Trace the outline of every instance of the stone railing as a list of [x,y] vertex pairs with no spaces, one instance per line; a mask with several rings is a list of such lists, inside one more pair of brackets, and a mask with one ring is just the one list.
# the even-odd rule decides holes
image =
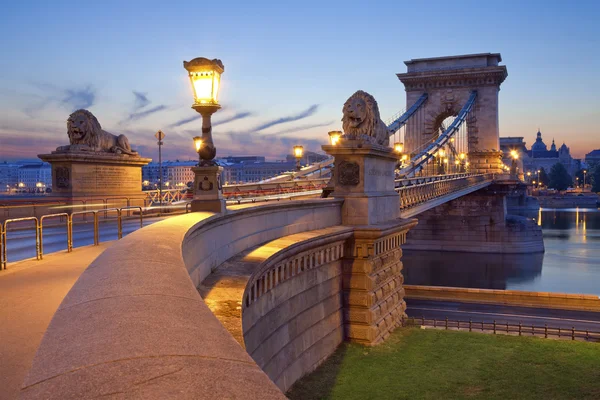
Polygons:
[[396,189],[400,196],[400,209],[404,211],[411,208],[431,200],[445,196],[480,184],[486,182],[491,182],[493,179],[493,174],[467,175],[469,176],[458,175],[450,179],[437,180],[400,187]]
[[199,212],[169,218],[132,233],[106,250],[85,270],[59,307],[45,334],[22,388],[21,399],[54,399],[117,396],[151,399],[208,397],[213,398],[239,398],[284,399],[283,394],[219,322],[197,292],[196,287],[218,265],[240,252],[257,245],[286,235],[338,225],[341,219],[341,200],[319,199],[238,208],[221,215]]
[[[267,244],[268,247],[284,246],[260,264],[250,278],[243,295],[242,316],[243,337],[246,350],[278,387],[285,392],[300,377],[310,372],[332,353],[344,339],[342,289],[342,259],[346,240],[352,236],[353,228],[339,226],[310,232],[306,234],[288,236]],[[292,239],[295,243],[285,244]]]

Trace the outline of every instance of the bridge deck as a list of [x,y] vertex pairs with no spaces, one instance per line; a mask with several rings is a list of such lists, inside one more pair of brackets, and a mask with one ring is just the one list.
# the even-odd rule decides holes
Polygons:
[[2,305],[0,309],[0,361],[0,400],[18,398],[20,388],[26,374],[30,367],[36,351],[51,319],[65,296],[82,273],[93,260],[109,246],[112,242],[105,242],[97,246],[89,246],[75,249],[72,253],[61,252],[45,256],[43,260],[27,260],[13,264],[9,270],[0,272],[0,292],[2,296]]

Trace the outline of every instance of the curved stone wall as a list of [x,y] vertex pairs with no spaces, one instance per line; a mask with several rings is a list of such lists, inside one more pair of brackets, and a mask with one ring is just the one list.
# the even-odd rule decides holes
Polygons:
[[239,208],[222,215],[195,213],[170,218],[137,231],[111,246],[86,269],[59,307],[45,334],[21,391],[23,399],[56,399],[102,397],[132,397],[150,399],[179,398],[285,398],[280,391],[223,327],[201,299],[196,289],[197,284],[223,261],[248,248],[280,236],[340,224],[341,200],[318,199]]
[[282,391],[287,391],[296,380],[315,369],[321,362],[331,354],[344,339],[343,316],[342,270],[345,242],[352,234],[353,228],[339,226],[325,233],[298,242],[285,247],[263,262],[251,276],[243,296],[242,315],[242,328],[246,350]]

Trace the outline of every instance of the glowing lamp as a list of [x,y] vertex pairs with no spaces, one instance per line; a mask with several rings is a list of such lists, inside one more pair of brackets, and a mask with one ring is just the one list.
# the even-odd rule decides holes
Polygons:
[[518,160],[518,155],[517,151],[513,150],[511,150],[510,154],[512,158],[516,160],[517,158]]
[[396,142],[394,145],[394,151],[397,153],[402,153],[403,151],[403,143],[401,142]]
[[455,165],[459,165],[460,163],[460,161],[459,160],[455,160]]
[[444,158],[443,162],[445,163],[443,164],[448,164],[448,158]]
[[342,134],[342,132],[340,131],[331,131],[329,132],[328,132],[330,140],[331,145],[335,146],[339,141]]
[[37,188],[41,188],[42,187],[42,183],[41,182],[37,182],[36,185]]
[[463,160],[466,158],[466,154],[464,153],[460,153],[459,156],[460,159]]
[[528,178],[530,175],[531,177],[531,173],[529,170],[527,173]]
[[295,158],[299,159],[302,158],[303,154],[303,146],[299,145],[295,145],[293,149]]
[[193,91],[194,99],[194,105],[219,106],[218,101],[218,94],[220,86],[220,79],[224,69],[223,63],[218,59],[210,60],[202,57],[198,57],[188,62],[184,60],[184,67],[188,72]]
[[202,147],[202,137],[198,136],[194,137],[193,139],[196,150],[196,152],[200,152],[200,151]]
[[403,154],[401,158],[402,161],[406,161],[408,159],[408,155],[407,154]]
[[442,149],[441,148],[438,152],[438,156],[440,157],[444,157],[445,155],[445,151]]

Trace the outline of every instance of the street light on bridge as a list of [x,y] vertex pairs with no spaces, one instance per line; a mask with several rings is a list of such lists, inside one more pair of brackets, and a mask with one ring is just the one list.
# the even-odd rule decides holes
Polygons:
[[299,145],[295,145],[293,149],[294,153],[294,157],[296,158],[296,169],[299,171],[301,168],[300,161],[303,155],[303,146]]

